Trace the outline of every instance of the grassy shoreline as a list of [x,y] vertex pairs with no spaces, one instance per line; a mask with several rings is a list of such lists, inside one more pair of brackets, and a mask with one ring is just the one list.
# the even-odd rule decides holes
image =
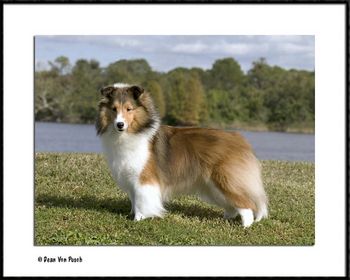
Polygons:
[[313,245],[315,240],[314,225],[314,164],[304,162],[262,161],[264,182],[269,198],[270,209],[269,218],[253,225],[247,229],[242,228],[239,218],[229,222],[223,219],[223,212],[220,208],[206,204],[194,197],[180,197],[173,200],[166,206],[168,213],[164,219],[149,219],[139,222],[133,222],[128,215],[131,207],[126,195],[116,188],[103,156],[99,154],[65,153],[35,153],[35,245],[227,245],[300,245],[304,246]]

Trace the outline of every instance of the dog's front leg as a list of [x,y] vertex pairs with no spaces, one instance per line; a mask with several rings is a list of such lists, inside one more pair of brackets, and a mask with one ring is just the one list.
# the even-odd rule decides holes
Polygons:
[[129,198],[131,203],[131,209],[129,214],[130,216],[134,216],[135,212],[134,206],[135,204],[135,198],[134,193],[130,192],[129,194]]
[[135,203],[135,197],[134,190],[132,189],[126,189],[125,191],[127,194],[131,204],[131,208],[129,214],[129,216],[133,217],[135,213],[134,207]]
[[139,221],[146,218],[153,217],[162,217],[166,211],[163,207],[161,192],[159,185],[143,184],[136,184],[134,190],[134,202],[133,207],[135,215],[134,220]]

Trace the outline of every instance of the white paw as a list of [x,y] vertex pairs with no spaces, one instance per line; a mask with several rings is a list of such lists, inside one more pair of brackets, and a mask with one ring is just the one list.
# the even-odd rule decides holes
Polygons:
[[253,219],[249,220],[251,219],[247,220],[243,220],[242,223],[242,224],[244,228],[248,228],[249,227],[253,224],[254,220]]
[[254,215],[252,210],[250,209],[246,209],[238,208],[237,210],[240,215],[242,220],[242,224],[244,228],[246,228],[250,226],[254,221]]
[[140,213],[136,213],[134,219],[134,221],[139,221],[145,219],[146,217]]

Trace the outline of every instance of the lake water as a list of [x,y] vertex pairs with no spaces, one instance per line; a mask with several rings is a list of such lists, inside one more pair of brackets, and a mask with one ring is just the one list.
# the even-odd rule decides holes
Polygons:
[[[99,139],[96,134],[94,125],[66,124],[54,123],[35,122],[35,152],[89,152],[102,153],[102,148]],[[315,139],[314,134],[280,133],[278,132],[261,132],[239,131],[246,137],[253,147],[258,158],[265,160],[309,161],[314,163],[315,153]]]

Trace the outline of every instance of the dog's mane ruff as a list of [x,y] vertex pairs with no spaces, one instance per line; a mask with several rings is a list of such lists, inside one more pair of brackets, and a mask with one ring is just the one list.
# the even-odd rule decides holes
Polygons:
[[139,100],[140,104],[144,107],[148,114],[148,120],[144,125],[139,131],[139,132],[148,131],[150,135],[154,136],[157,132],[160,126],[161,122],[159,115],[156,109],[150,94],[149,92],[144,92],[141,96]]

